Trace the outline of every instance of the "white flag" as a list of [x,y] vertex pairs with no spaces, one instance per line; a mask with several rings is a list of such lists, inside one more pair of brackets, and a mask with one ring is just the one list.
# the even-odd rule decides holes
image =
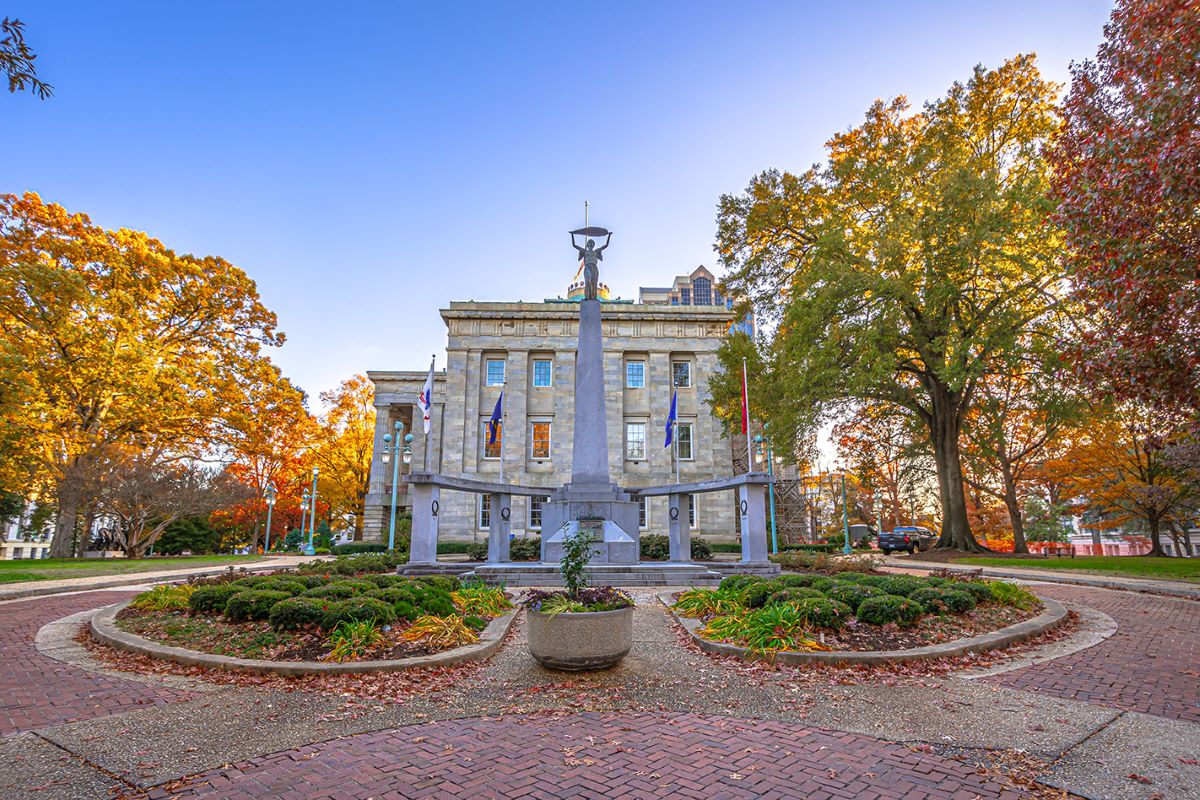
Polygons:
[[418,399],[418,404],[422,411],[423,417],[423,429],[425,434],[429,434],[431,429],[431,419],[432,397],[434,382],[434,362],[432,359],[427,379],[421,392]]

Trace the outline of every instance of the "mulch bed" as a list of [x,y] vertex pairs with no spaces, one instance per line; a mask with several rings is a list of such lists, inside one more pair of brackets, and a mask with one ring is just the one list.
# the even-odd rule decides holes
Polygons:
[[[330,652],[329,634],[318,630],[296,631],[274,631],[267,621],[231,622],[219,616],[196,615],[179,611],[141,611],[127,607],[118,614],[116,621],[119,628],[158,643],[223,656],[284,662],[324,661]],[[350,661],[390,660],[430,655],[447,649],[432,647],[425,643],[404,641],[398,637],[411,625],[406,620],[381,628],[383,635],[380,642]]]
[[824,644],[836,650],[857,651],[882,651],[910,649],[957,640],[995,631],[1032,618],[1041,613],[1042,607],[1028,611],[1006,606],[989,604],[980,606],[965,614],[925,615],[912,628],[901,628],[894,624],[879,626],[860,623],[853,619],[842,631],[826,632],[823,638]]

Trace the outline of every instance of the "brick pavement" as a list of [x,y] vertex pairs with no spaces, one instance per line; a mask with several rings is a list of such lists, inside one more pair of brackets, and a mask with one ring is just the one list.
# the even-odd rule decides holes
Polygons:
[[1006,687],[1044,693],[1084,702],[1192,722],[1200,722],[1200,603],[1139,593],[1040,584],[1035,591],[1059,600],[1086,605],[1112,616],[1119,628],[1112,637],[1093,647],[1045,663],[991,677],[986,680]]
[[689,714],[584,714],[565,717],[518,716],[437,722],[348,737],[254,759],[197,776],[179,786],[151,790],[150,798],[220,797],[229,800],[270,797],[278,800],[418,798],[644,799],[659,798],[808,798],[812,800],[849,800],[1022,798],[1024,793],[958,762],[861,735],[819,731],[789,724]]
[[37,653],[34,642],[39,627],[68,615],[130,598],[134,592],[91,592],[9,603],[0,607],[0,653],[4,654],[0,671],[0,737],[49,726],[118,713],[149,705],[187,699],[192,693],[149,686],[143,683],[91,673]]

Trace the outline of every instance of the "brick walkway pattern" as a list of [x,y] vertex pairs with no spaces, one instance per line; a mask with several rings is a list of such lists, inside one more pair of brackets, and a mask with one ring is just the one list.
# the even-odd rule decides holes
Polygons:
[[220,798],[235,800],[270,797],[279,800],[441,798],[622,799],[679,798],[701,800],[736,798],[835,800],[1022,798],[1024,793],[990,779],[957,762],[860,735],[823,732],[788,724],[685,714],[584,714],[555,718],[524,716],[445,721],[359,735],[282,752],[195,777],[181,787],[152,790],[150,798]]
[[91,592],[8,603],[0,607],[0,653],[4,654],[0,671],[0,736],[132,710],[143,706],[187,699],[192,693],[148,686],[142,683],[90,673],[38,653],[33,642],[41,626],[71,614],[128,599],[135,592]]
[[1099,589],[1038,585],[1037,592],[1059,600],[1089,606],[1110,615],[1118,624],[1117,633],[1099,645],[1035,666],[994,676],[985,680],[1007,687],[1048,694],[1079,701],[1190,722],[1200,722],[1200,603],[1145,594]]

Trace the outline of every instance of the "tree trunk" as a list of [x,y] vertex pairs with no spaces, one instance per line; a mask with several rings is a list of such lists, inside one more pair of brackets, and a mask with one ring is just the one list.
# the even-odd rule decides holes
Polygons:
[[74,557],[79,558],[83,557],[84,552],[89,544],[91,532],[95,519],[95,510],[93,504],[89,504],[84,514],[84,519],[81,532],[77,539],[75,548]]
[[942,508],[942,530],[936,548],[952,548],[970,552],[986,552],[986,548],[981,547],[972,535],[968,518],[960,449],[960,428],[959,411],[961,397],[940,386],[935,386],[931,392],[933,403],[933,412],[928,421],[935,458],[936,471]]
[[1151,544],[1151,551],[1145,555],[1151,556],[1164,557],[1167,555],[1162,548],[1160,536],[1161,518],[1156,515],[1151,515],[1148,519]]
[[1020,506],[1017,494],[1016,482],[1013,478],[1011,470],[1006,464],[1002,472],[1004,487],[1004,501],[1010,520],[1013,532],[1014,554],[1028,554],[1029,550],[1025,536],[1023,524],[1023,511]]
[[74,540],[75,530],[78,518],[78,501],[73,495],[72,490],[64,488],[61,483],[58,494],[59,498],[54,533],[52,537],[50,548],[50,558],[72,558],[74,551]]

